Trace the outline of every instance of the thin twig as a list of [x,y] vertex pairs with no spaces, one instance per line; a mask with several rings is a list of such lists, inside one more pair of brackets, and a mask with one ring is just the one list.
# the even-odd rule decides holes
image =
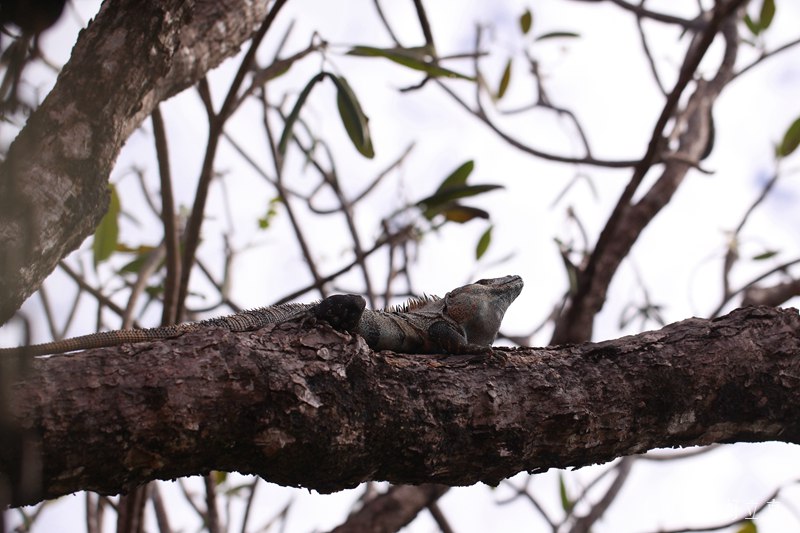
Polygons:
[[633,465],[636,458],[632,456],[622,458],[615,468],[617,475],[606,492],[596,504],[592,505],[588,513],[578,518],[570,530],[570,533],[588,533],[591,529],[593,524],[604,515],[607,510],[619,494],[631,471]]
[[205,215],[205,209],[209,188],[213,175],[213,166],[218,145],[225,123],[235,109],[235,105],[238,100],[238,92],[246,74],[251,68],[254,62],[256,51],[280,10],[285,4],[287,0],[276,0],[259,29],[254,36],[250,46],[242,61],[230,86],[224,102],[218,114],[209,121],[209,138],[203,163],[194,203],[185,233],[183,258],[177,307],[180,311],[184,308],[187,295],[190,276],[200,238],[200,231]]
[[153,126],[157,158],[159,167],[161,198],[161,217],[164,234],[164,243],[166,255],[166,273],[161,325],[175,324],[179,319],[178,307],[179,289],[179,282],[181,275],[181,265],[179,231],[177,227],[167,141],[166,134],[160,108],[156,106],[151,116]]
[[432,52],[436,49],[434,43],[431,27],[429,23],[428,18],[421,0],[414,0],[414,4],[426,44]]
[[[610,0],[611,2],[620,7],[635,14],[638,18],[647,18],[661,22],[675,24],[688,29],[694,29],[699,30],[703,28],[703,24],[701,19],[695,19],[691,20],[663,13],[653,11],[646,9],[641,5],[637,6],[628,3],[622,0]],[[575,0],[586,2],[596,2],[599,0]]]
[[263,112],[262,115],[262,121],[273,156],[274,169],[276,173],[275,187],[281,197],[297,242],[301,249],[307,266],[312,276],[315,286],[322,297],[327,296],[315,261],[312,253],[290,201],[289,195],[287,190],[284,186],[282,168],[283,160],[278,151],[276,138],[272,131],[268,117],[268,112],[269,108],[266,101],[266,95],[264,92],[262,103]]
[[798,258],[793,260],[780,264],[765,272],[755,278],[738,289],[731,291],[728,297],[724,298],[713,312],[708,316],[713,317],[718,317],[725,305],[735,297],[744,291],[753,286],[757,283],[778,272],[782,272],[795,265],[800,263],[800,258]]
[[217,498],[217,493],[216,484],[214,478],[214,472],[210,472],[203,476],[206,499],[205,525],[206,529],[209,533],[221,533],[222,530],[216,502]]
[[402,46],[399,40],[389,24],[388,20],[383,11],[380,5],[380,0],[373,0],[373,4],[383,25],[393,42],[398,46]]
[[[643,52],[650,68],[654,80],[661,93],[665,96],[668,94],[665,86],[660,78],[654,58],[647,41],[647,37],[643,27],[641,16],[636,16],[636,23],[639,34]],[[645,0],[641,0],[641,4],[643,5]]]
[[794,40],[784,44],[769,52],[763,53],[760,57],[744,67],[733,75],[735,77],[742,75],[762,62],[780,53],[800,44],[800,37]]
[[249,519],[256,492],[257,487],[261,477],[254,476],[252,482],[247,486],[249,489],[249,493],[246,500],[245,507],[242,519],[241,533],[246,533]]
[[725,522],[714,525],[698,527],[692,527],[672,529],[659,529],[657,533],[687,533],[711,531],[716,531],[729,528],[736,525],[740,525],[746,521],[755,519],[757,515],[771,504],[775,503],[775,498],[777,498],[782,490],[789,486],[798,484],[800,481],[796,480],[791,483],[788,483],[781,486],[768,496],[761,501],[758,505],[747,509],[743,515],[734,518]]
[[59,266],[81,289],[89,293],[96,299],[100,305],[106,307],[121,317],[125,315],[125,310],[116,304],[101,292],[90,285],[77,273],[63,261],[59,261]]

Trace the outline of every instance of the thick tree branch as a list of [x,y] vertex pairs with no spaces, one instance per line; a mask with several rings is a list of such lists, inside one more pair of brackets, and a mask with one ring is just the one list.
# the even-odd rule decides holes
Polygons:
[[104,3],[96,18],[81,35],[54,88],[13,143],[0,170],[0,295],[0,323],[4,323],[68,252],[74,249],[91,233],[106,210],[108,177],[121,146],[130,134],[158,103],[196,82],[207,71],[237,52],[267,11],[267,1],[250,2],[243,0],[169,0],[143,3],[133,0],[110,0]]
[[508,350],[506,363],[492,358],[481,363],[370,351],[362,340],[324,328],[300,331],[294,323],[242,334],[212,328],[160,343],[146,343],[32,360],[27,371],[15,369],[17,361],[2,360],[2,376],[11,386],[0,448],[0,479],[8,479],[14,506],[85,489],[108,494],[129,490],[145,482],[219,470],[258,474],[272,482],[330,492],[369,480],[466,485],[482,481],[493,484],[519,472],[597,463],[659,447],[699,445],[721,442],[778,440],[800,443],[800,320],[796,309],[744,308],[716,320],[689,319],[656,331],[605,342],[550,348]]

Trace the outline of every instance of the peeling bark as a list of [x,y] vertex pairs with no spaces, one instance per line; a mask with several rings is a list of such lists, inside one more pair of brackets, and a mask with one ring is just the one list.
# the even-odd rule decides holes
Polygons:
[[10,148],[6,159],[0,167],[0,295],[0,324],[4,323],[53,269],[58,261],[90,235],[107,209],[107,181],[122,144],[161,101],[192,85],[219,62],[235,54],[267,11],[267,1],[228,0],[224,2],[205,0],[169,0],[145,3],[134,0],[106,0],[94,21],[80,34],[71,57],[50,94],[31,117]]
[[800,441],[800,317],[795,309],[744,308],[716,320],[690,319],[654,331],[610,341],[549,348],[509,349],[506,362],[494,359],[472,364],[460,357],[438,358],[370,351],[362,339],[325,328],[302,330],[293,323],[240,334],[212,328],[158,343],[145,343],[32,360],[27,370],[11,379],[15,361],[3,361],[2,378],[12,382],[2,434],[7,441],[0,448],[0,473],[9,481],[13,505],[26,504],[84,489],[109,494],[127,491],[145,482],[219,470],[258,474],[270,482],[332,492],[370,480],[387,480],[393,483],[467,485],[481,481],[492,484],[522,471],[538,472],[555,467],[583,466],[655,448],[741,441]]

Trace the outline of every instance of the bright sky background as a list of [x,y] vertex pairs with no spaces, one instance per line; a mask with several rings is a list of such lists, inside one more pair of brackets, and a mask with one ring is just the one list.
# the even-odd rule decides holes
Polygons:
[[[306,47],[314,29],[331,44],[325,68],[346,76],[369,118],[377,158],[370,162],[359,156],[346,137],[335,110],[335,95],[328,82],[315,87],[303,116],[330,141],[344,188],[353,195],[413,143],[417,145],[400,169],[382,185],[356,215],[365,241],[377,235],[381,218],[404,204],[432,192],[449,172],[468,159],[477,161],[471,183],[502,183],[506,188],[467,203],[490,211],[495,228],[491,249],[479,265],[474,263],[474,246],[487,225],[475,221],[425,238],[415,268],[417,289],[437,295],[474,278],[517,273],[525,278],[526,289],[508,312],[503,331],[523,335],[544,320],[567,286],[554,239],[576,234],[565,213],[573,208],[594,241],[631,172],[548,164],[510,147],[467,114],[433,84],[407,95],[395,89],[419,82],[421,76],[382,59],[344,57],[340,52],[355,44],[391,46],[369,0],[339,2],[292,0],[278,17],[276,30],[262,47],[262,59],[270,58],[289,20],[296,21],[286,52]],[[714,175],[691,173],[669,206],[649,226],[614,280],[609,301],[596,322],[596,341],[638,331],[638,322],[621,332],[617,321],[627,302],[642,302],[636,271],[668,322],[711,313],[721,296],[721,263],[728,231],[735,226],[774,170],[773,147],[800,112],[800,48],[766,62],[729,86],[715,108],[717,140],[713,154],[703,163]],[[483,63],[486,80],[495,87],[509,54],[516,56],[511,88],[501,107],[511,108],[530,103],[531,87],[520,52],[526,45],[516,21],[526,7],[533,9],[533,35],[560,30],[580,33],[580,39],[544,41],[529,48],[541,62],[552,103],[573,110],[582,122],[596,158],[633,160],[643,154],[663,102],[643,57],[633,17],[607,2],[594,4],[556,0],[490,2],[429,0],[425,3],[440,56],[472,51],[476,20],[492,26],[491,55]],[[800,478],[800,455],[795,445],[770,444],[726,446],[700,457],[673,463],[639,462],[618,501],[596,527],[596,531],[637,532],[662,527],[712,525],[742,514],[785,481]],[[216,168],[226,171],[225,188],[236,209],[229,215],[222,206],[219,181],[213,188],[200,256],[221,275],[220,227],[233,230],[232,245],[243,252],[236,259],[231,297],[242,307],[262,306],[306,284],[311,280],[282,212],[267,233],[255,227],[273,193],[224,142]],[[735,287],[770,267],[800,254],[797,155],[784,162],[785,176],[742,233],[741,257],[748,258],[768,250],[781,251],[770,262],[742,262],[732,274]],[[189,90],[162,105],[167,125],[178,204],[190,206],[206,140],[205,116],[195,91]],[[440,504],[457,531],[537,531],[542,525],[527,501],[499,507],[491,503],[509,496],[508,487],[454,489]],[[125,223],[121,240],[131,245],[158,243],[160,226],[141,206],[139,187],[128,171],[133,163],[147,171],[153,191],[158,187],[149,120],[128,141],[111,176],[123,195],[123,208],[140,217],[139,224]],[[358,491],[321,496],[271,486],[261,492],[253,525],[278,512],[287,498],[297,498],[286,531],[326,529],[342,521]],[[580,149],[570,125],[547,112],[539,111],[500,121],[505,129],[529,144],[561,154],[578,155]],[[58,64],[65,62],[79,27],[77,19],[88,20],[97,9],[96,0],[73,1],[79,15],[69,11],[43,42],[46,55]],[[324,274],[349,261],[340,221],[307,221]],[[226,130],[266,169],[271,169],[256,106],[241,108]],[[648,24],[655,58],[670,89],[687,42],[674,29]],[[65,497],[44,512],[39,531],[82,531],[83,498]],[[758,517],[759,530],[774,532],[800,527],[800,492],[793,488],[793,511],[780,502]],[[272,95],[289,94],[289,103],[321,66],[319,56],[311,56],[269,86]],[[423,44],[411,2],[382,2],[404,45]],[[773,47],[796,38],[800,3],[778,0],[776,22],[765,38]],[[553,516],[558,516],[558,472],[537,476],[531,486]],[[48,283],[53,308],[67,311],[73,285],[57,272]],[[218,103],[241,57],[229,60],[211,74],[212,91]],[[695,2],[649,1],[648,9],[690,16]],[[297,171],[290,184],[301,189],[316,182],[302,176],[302,156],[290,151],[287,171]],[[574,495],[605,467],[593,467],[566,476]],[[591,178],[598,196],[581,180],[557,203],[556,199],[578,170]],[[68,334],[91,332],[95,318],[91,310]],[[0,343],[10,346],[19,340],[17,329],[0,328]],[[353,272],[336,290],[361,290],[361,277]],[[435,531],[429,516],[423,514],[409,531]],[[23,308],[35,321],[41,318],[38,298],[31,298]],[[91,246],[89,239],[76,255],[88,266]],[[465,97],[473,90],[466,82],[448,82]],[[533,339],[534,345],[547,343],[551,332],[549,326]],[[743,45],[739,64],[749,63],[755,56]],[[471,74],[466,60],[446,65]],[[8,130],[2,129],[0,140],[7,142]],[[42,68],[35,75],[52,79]],[[385,268],[378,259],[375,273]]]

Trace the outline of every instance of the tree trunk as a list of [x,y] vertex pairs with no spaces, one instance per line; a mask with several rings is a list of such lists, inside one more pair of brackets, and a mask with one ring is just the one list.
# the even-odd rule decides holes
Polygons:
[[4,360],[1,378],[12,381],[0,446],[0,472],[9,480],[12,505],[26,504],[84,489],[107,494],[123,492],[153,479],[166,479],[218,470],[258,474],[270,482],[332,492],[370,480],[387,480],[393,483],[467,485],[481,481],[492,484],[522,471],[592,464],[654,448],[741,441],[800,440],[800,317],[795,309],[743,308],[717,320],[689,319],[655,331],[610,341],[569,346],[502,350],[506,356],[473,361],[460,356],[438,357],[371,352],[363,340],[323,327],[305,331],[295,324],[274,325],[256,332],[235,333],[211,328],[166,341],[92,350],[70,355],[36,359],[20,370],[18,360]]
[[94,20],[81,34],[53,90],[31,117],[12,145],[0,169],[0,295],[0,324],[4,323],[64,257],[92,233],[108,207],[107,181],[117,156],[126,139],[159,102],[192,85],[225,58],[233,56],[265,14],[267,1],[167,0],[159,2],[141,2],[137,0],[107,0]]

